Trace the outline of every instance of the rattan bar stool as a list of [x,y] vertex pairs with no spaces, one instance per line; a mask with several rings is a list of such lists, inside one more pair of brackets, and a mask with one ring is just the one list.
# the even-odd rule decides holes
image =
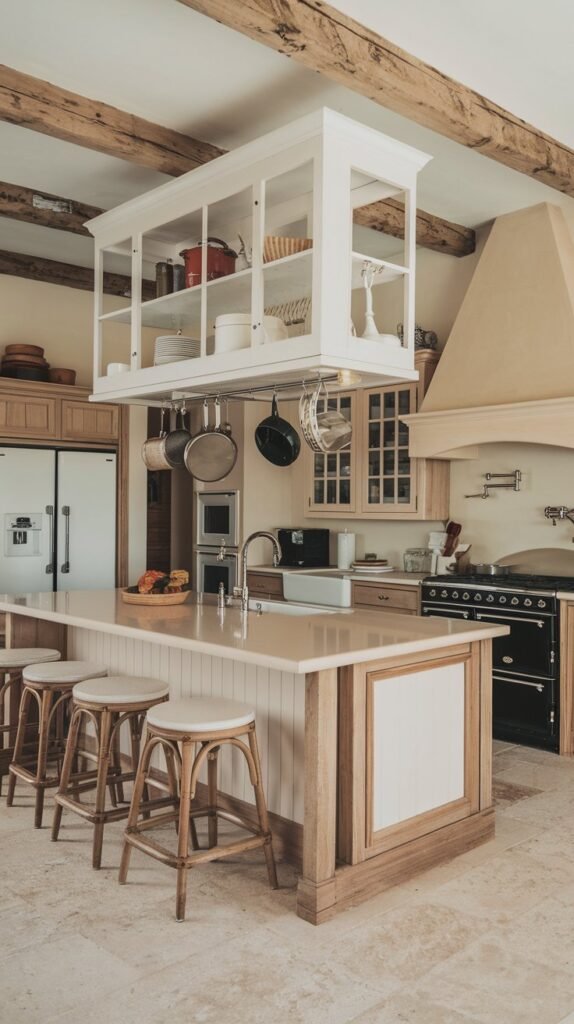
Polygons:
[[14,745],[18,726],[18,712],[22,690],[22,672],[25,667],[33,663],[59,661],[61,657],[60,651],[49,648],[12,648],[10,649],[0,649],[0,795],[2,791],[3,776],[8,774],[9,765],[13,758]]
[[[101,866],[104,827],[107,822],[128,818],[129,802],[120,807],[124,800],[123,784],[135,778],[140,752],[140,739],[146,711],[169,696],[169,686],[152,678],[110,676],[105,678],[87,680],[74,686],[72,700],[72,712],[65,755],[58,789],[55,795],[55,808],[52,831],[52,841],[58,840],[63,808],[71,810],[93,824],[92,866],[97,869]],[[153,808],[177,805],[177,775],[173,759],[168,764],[170,781],[169,796],[150,800],[146,794],[146,815]],[[124,722],[130,728],[131,756],[128,769],[123,770],[118,756],[120,730]],[[80,749],[81,725],[92,724],[96,735],[97,753],[95,757]],[[96,768],[90,771],[74,771],[74,763],[86,756],[96,761]],[[80,799],[83,794],[95,790],[95,802],[90,804]],[[109,787],[111,807],[106,808],[106,791]]]
[[[255,729],[255,713],[249,705],[221,698],[194,698],[171,701],[155,706],[147,714],[146,738],[136,778],[126,833],[119,877],[120,884],[126,883],[132,846],[177,869],[176,920],[184,921],[188,870],[198,864],[263,846],[271,888],[277,888],[277,876],[266,804],[261,778],[261,769]],[[241,751],[247,762],[251,784],[254,789],[259,825],[224,810],[217,805],[217,761],[219,749],[225,745],[232,745]],[[181,747],[180,797],[178,810],[145,819],[142,814],[142,797],[148,778],[151,757],[157,746],[163,747],[168,763],[171,750],[179,761],[178,743]],[[145,835],[149,829],[175,821],[177,829],[177,854]],[[218,817],[240,826],[251,835],[219,846],[218,839]],[[197,808],[190,807],[195,796],[199,773],[207,760],[208,805]],[[208,848],[199,849],[193,819],[208,816]],[[189,850],[190,831],[193,850]],[[248,745],[242,739],[245,735]]]
[[[26,666],[23,671],[23,690],[20,705],[18,727],[12,760],[9,766],[9,778],[7,796],[7,805],[12,807],[16,782],[18,778],[36,790],[34,826],[39,829],[42,824],[45,789],[57,786],[59,779],[59,767],[64,752],[66,727],[65,712],[71,697],[73,686],[82,680],[105,676],[108,672],[104,666],[84,661],[63,661],[56,663],[45,662]],[[37,732],[37,749],[33,752],[27,751],[28,739],[31,725]],[[38,707],[39,722],[32,722],[30,715],[33,699]],[[56,761],[56,773],[48,776],[48,763]]]

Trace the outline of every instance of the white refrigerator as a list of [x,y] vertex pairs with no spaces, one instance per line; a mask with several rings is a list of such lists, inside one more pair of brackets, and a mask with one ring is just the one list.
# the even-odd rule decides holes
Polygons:
[[27,592],[84,589],[114,588],[116,576],[116,453],[100,451],[64,450],[13,446],[0,446],[0,592]]

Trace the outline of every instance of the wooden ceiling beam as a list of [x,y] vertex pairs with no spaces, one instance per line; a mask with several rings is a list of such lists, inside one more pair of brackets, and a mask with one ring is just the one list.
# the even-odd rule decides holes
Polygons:
[[307,67],[403,116],[568,195],[574,196],[574,151],[476,92],[413,56],[362,24],[320,0],[209,0],[178,0],[183,4],[301,63]]
[[0,182],[0,215],[42,226],[91,237],[90,232],[84,226],[86,221],[104,212],[97,207],[41,191],[5,182]]
[[[49,259],[0,249],[0,274],[14,276],[94,292],[94,272],[92,268],[79,266]],[[130,296],[131,280],[128,276],[105,272],[104,277],[104,290],[106,294],[124,297]],[[155,282],[143,280],[143,298],[148,299],[155,298]]]
[[[48,193],[0,181],[0,215],[46,227],[91,237],[90,233],[84,226],[84,222],[104,212],[99,208]],[[417,213],[417,243],[438,252],[458,256],[467,255],[475,250],[475,235],[474,231],[420,210]],[[369,228],[380,231],[400,239],[404,238],[404,205],[392,198],[354,210],[354,222]]]
[[[63,89],[0,64],[0,119],[151,168],[173,176],[178,176],[224,153],[221,149]],[[101,212],[96,208],[67,199],[14,185],[0,182],[0,215],[86,235],[82,222]],[[419,209],[417,217],[417,244],[432,250],[457,256],[463,256],[475,251],[475,231]],[[404,238],[404,212],[396,201],[386,200],[355,211],[355,221],[400,238]]]
[[0,64],[0,119],[21,126],[116,157],[146,166],[169,175],[177,176],[221,155],[222,151],[216,147],[169,128],[163,127],[99,101],[92,100],[6,66]]

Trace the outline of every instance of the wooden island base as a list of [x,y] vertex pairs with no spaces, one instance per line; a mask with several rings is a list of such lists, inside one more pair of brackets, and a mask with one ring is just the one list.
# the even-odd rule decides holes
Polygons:
[[[38,609],[27,611],[5,601],[8,646],[57,646],[67,658],[102,661],[113,674],[146,674],[168,681],[175,696],[218,695],[252,702],[261,739],[263,775],[276,854],[295,863],[301,871],[297,893],[297,915],[316,925],[345,909],[494,837],[491,779],[492,767],[492,696],[491,639],[501,628],[388,616],[393,622],[388,652],[372,660],[303,673],[248,662],[232,649],[197,650],[165,625],[162,637],[149,633],[149,618],[137,625],[133,612],[118,604],[118,620],[82,619],[77,611],[56,610],[45,620]],[[218,798],[222,806],[248,815],[256,812],[240,769],[229,753],[221,758]],[[427,650],[418,645],[409,653],[401,632],[418,628],[429,638]],[[212,612],[204,610],[173,612],[174,625],[193,613],[201,623]],[[381,618],[367,611],[368,629]],[[250,620],[253,638],[261,620]],[[325,629],[332,629],[333,618],[326,617]]]

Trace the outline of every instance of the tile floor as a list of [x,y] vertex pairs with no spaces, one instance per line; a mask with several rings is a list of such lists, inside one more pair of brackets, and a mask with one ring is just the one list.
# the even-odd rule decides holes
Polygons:
[[187,922],[173,921],[175,873],[133,851],[128,886],[116,884],[122,825],[109,826],[104,848],[104,869],[94,873],[90,866],[90,828],[73,815],[65,813],[60,843],[49,842],[50,811],[41,832],[31,828],[31,802],[23,787],[17,790],[17,806],[9,810],[0,802],[0,1021],[15,1024],[213,1024],[260,1024],[516,1024],[574,1024],[574,761],[531,749],[496,743],[497,834],[495,840],[341,915],[317,929],[295,917],[295,875],[287,865],[280,865],[281,891],[270,892],[261,854],[204,866],[190,877]]

